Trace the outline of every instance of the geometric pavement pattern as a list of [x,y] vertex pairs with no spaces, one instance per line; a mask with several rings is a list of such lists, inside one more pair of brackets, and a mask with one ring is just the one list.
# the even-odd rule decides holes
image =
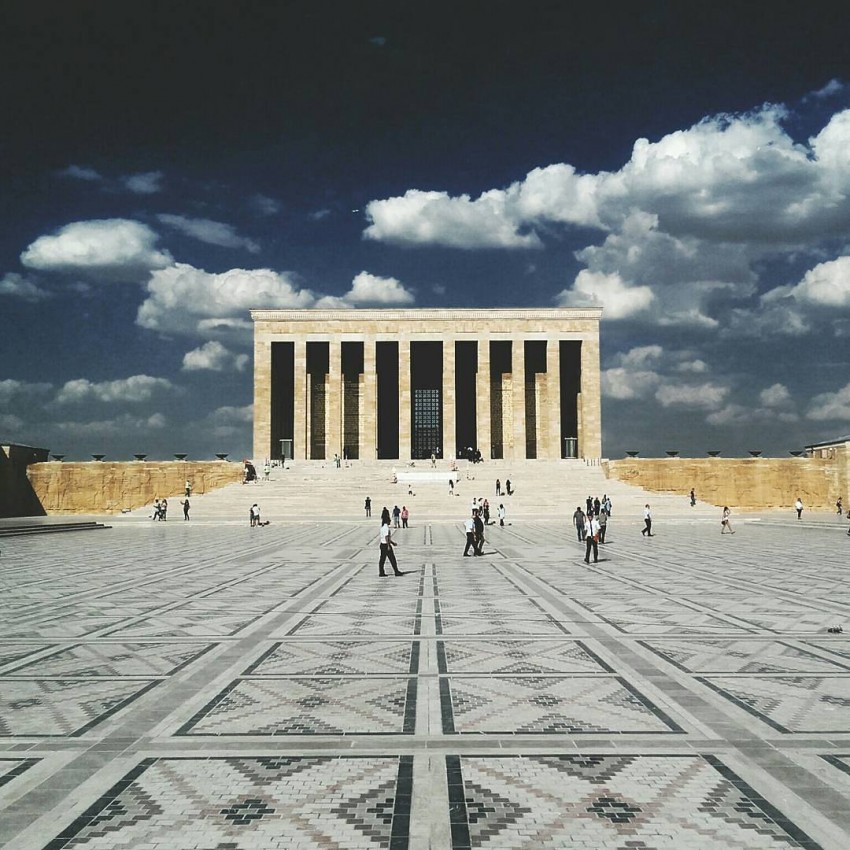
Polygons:
[[485,557],[463,559],[463,524],[423,519],[395,532],[403,577],[377,578],[377,520],[276,523],[258,533],[246,526],[202,521],[160,524],[115,518],[112,529],[95,533],[9,538],[3,542],[0,605],[0,847],[21,850],[96,848],[227,850],[278,848],[584,848],[606,850],[799,847],[844,850],[850,845],[850,638],[825,631],[850,619],[843,528],[766,514],[755,524],[740,518],[734,538],[684,514],[657,518],[652,539],[640,536],[641,517],[613,516],[598,564],[587,565],[569,524],[550,518],[488,528]]

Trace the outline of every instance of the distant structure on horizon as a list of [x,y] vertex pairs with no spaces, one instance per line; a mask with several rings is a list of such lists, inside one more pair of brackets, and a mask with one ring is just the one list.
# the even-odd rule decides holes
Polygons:
[[569,457],[600,458],[602,450],[599,326],[602,310],[593,308],[556,308],[548,309],[474,309],[254,310],[254,410],[253,453],[255,459],[331,460],[335,455],[349,459],[410,461],[438,457],[465,457],[471,448],[485,459],[555,459]]

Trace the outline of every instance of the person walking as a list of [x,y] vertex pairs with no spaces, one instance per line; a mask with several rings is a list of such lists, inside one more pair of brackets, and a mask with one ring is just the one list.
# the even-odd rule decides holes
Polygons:
[[480,511],[475,511],[473,514],[474,530],[474,540],[476,550],[474,554],[479,556],[483,556],[484,534],[484,523]]
[[255,503],[250,507],[249,515],[250,527],[257,527],[260,522],[260,510],[257,504]]
[[151,519],[155,521],[159,520],[160,514],[160,502],[159,498],[155,498],[153,505],[153,510],[152,514]]
[[382,522],[379,539],[380,541],[380,554],[378,568],[379,577],[386,577],[385,568],[385,563],[388,559],[393,569],[394,575],[399,576],[403,575],[403,572],[399,570],[396,558],[393,550],[394,544],[391,536],[390,517],[389,513],[385,508],[382,514]]
[[167,520],[167,512],[168,506],[167,499],[163,498],[160,503],[160,518],[163,522]]
[[696,499],[695,492],[693,488],[691,488],[689,496],[690,500],[690,506],[693,507],[696,505]]
[[732,529],[730,520],[731,512],[730,507],[726,506],[723,509],[721,519],[721,534],[728,533],[734,534],[735,533]]
[[585,533],[586,551],[584,561],[588,565],[590,562],[590,558],[591,550],[593,553],[593,562],[598,563],[598,547],[600,531],[599,521],[590,513],[586,515],[585,524]]
[[501,483],[500,479],[497,478],[495,484],[495,495],[500,498],[502,494],[501,489]]
[[645,527],[641,530],[642,536],[653,536],[651,531],[652,523],[652,519],[650,505],[646,503],[644,513],[644,517]]
[[398,505],[395,505],[392,512],[393,524],[395,528],[400,528],[400,517],[401,511]]
[[506,479],[505,485],[506,495],[511,496],[513,492],[511,483],[510,479]]
[[500,527],[504,527],[505,524],[506,512],[504,504],[500,503],[498,510],[498,514],[499,522]]
[[365,509],[365,515],[367,518],[371,517],[371,499],[368,495],[365,499],[364,507]]
[[464,524],[464,529],[466,536],[466,544],[462,555],[465,557],[469,556],[469,550],[472,549],[473,553],[477,555],[475,539],[475,525],[473,515],[467,518]]
[[188,497],[183,500],[181,500],[181,504],[183,508],[184,521],[189,521],[190,502]]
[[404,529],[408,528],[409,511],[406,506],[402,506],[401,514],[402,526]]
[[598,522],[600,530],[599,533],[599,544],[605,544],[605,539],[607,528],[608,515],[606,510],[603,508],[600,512],[598,518]]
[[184,488],[185,492],[184,494],[186,498],[191,497],[192,486],[190,480],[186,479]]
[[843,511],[843,503],[842,498],[843,497],[839,496],[836,503],[837,513],[840,517],[842,515]]
[[578,541],[580,543],[584,541],[585,537],[585,515],[580,506],[577,506],[576,510],[573,515],[573,523],[576,529]]
[[795,502],[794,506],[797,513],[797,519],[800,520],[801,516],[804,506],[802,500],[798,497]]

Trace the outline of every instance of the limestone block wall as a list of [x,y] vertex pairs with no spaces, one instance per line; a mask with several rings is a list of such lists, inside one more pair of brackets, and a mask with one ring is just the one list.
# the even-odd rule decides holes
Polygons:
[[[166,462],[51,462],[31,464],[27,473],[32,488],[47,514],[102,514],[119,513],[124,509],[134,509],[150,503],[157,497],[170,499],[184,495],[185,480],[191,481],[193,493],[198,495],[242,479],[242,464],[223,461],[200,462],[186,461]],[[176,502],[171,506],[175,511],[180,507]]]
[[743,509],[756,510],[791,507],[798,496],[810,509],[833,509],[839,494],[848,503],[847,455],[845,450],[842,458],[699,458],[629,459],[606,461],[602,465],[607,476],[654,492],[677,493],[686,496],[692,487],[701,501]]

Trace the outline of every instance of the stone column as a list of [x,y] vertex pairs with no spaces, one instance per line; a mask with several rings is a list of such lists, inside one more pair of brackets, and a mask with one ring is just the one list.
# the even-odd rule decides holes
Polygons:
[[589,339],[583,339],[581,347],[581,392],[579,446],[579,455],[586,458],[600,458],[602,454],[601,423],[601,375],[599,338],[597,334]]
[[491,449],[492,443],[491,416],[491,372],[490,343],[489,336],[477,340],[476,409],[476,437],[477,447],[485,460],[490,460],[492,455]]
[[454,457],[456,450],[456,374],[455,339],[451,337],[444,337],[442,345],[442,433],[442,458]]
[[525,342],[523,337],[514,337],[512,341],[512,387],[514,444],[513,459],[518,460],[526,458],[526,416],[525,393]]
[[560,341],[556,338],[548,338],[546,345],[546,379],[547,419],[549,428],[547,453],[541,456],[551,459],[560,459],[563,451],[561,433],[561,394],[560,371]]
[[343,391],[342,382],[341,360],[342,356],[341,341],[333,338],[329,343],[329,363],[328,382],[326,392],[326,441],[325,458],[332,461],[334,454],[342,455],[342,395]]
[[359,418],[359,452],[361,460],[372,460],[376,459],[377,433],[377,384],[376,361],[376,340],[372,337],[367,337],[363,344],[363,388]]
[[253,457],[256,462],[260,462],[264,459],[270,457],[271,443],[271,342],[255,336],[254,347],[254,374]]
[[411,405],[412,401],[411,386],[411,378],[410,337],[402,334],[398,339],[399,364],[399,460],[405,462],[411,460]]
[[293,453],[293,460],[306,460],[309,455],[308,420],[307,346],[306,339],[302,336],[294,336],[294,382],[293,386],[294,402]]

